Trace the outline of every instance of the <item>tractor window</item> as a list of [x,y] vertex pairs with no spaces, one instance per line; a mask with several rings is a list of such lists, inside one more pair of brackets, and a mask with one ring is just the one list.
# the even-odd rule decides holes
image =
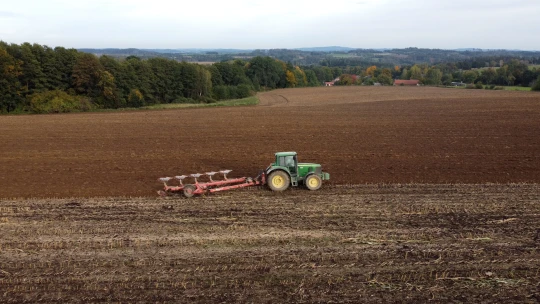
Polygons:
[[285,159],[285,163],[287,167],[294,167],[294,160],[293,156],[286,156]]
[[291,173],[294,174],[296,173],[296,161],[295,156],[286,156],[285,160],[286,166],[287,167],[288,167]]
[[278,165],[284,167],[286,167],[292,169],[296,167],[295,164],[296,164],[295,157],[296,156],[280,156],[278,160]]

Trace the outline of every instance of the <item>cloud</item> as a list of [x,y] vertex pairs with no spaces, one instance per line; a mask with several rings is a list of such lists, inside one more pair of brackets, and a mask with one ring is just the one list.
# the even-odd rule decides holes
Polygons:
[[20,15],[13,12],[7,11],[0,11],[0,18],[16,18],[20,16]]
[[3,2],[0,14],[0,28],[3,40],[15,43],[27,41],[55,46],[84,47],[192,48],[285,48],[334,45],[371,48],[376,47],[405,47],[412,46],[438,48],[454,48],[463,47],[540,49],[540,40],[532,38],[540,31],[540,22],[536,15],[540,8],[540,0],[457,0],[449,1],[415,0],[279,0],[268,1],[236,0],[175,1],[169,0],[77,0],[16,0]]

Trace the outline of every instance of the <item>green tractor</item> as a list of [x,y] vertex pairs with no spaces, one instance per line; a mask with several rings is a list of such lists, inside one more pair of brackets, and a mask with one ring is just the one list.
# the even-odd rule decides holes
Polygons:
[[269,165],[269,167],[265,169],[266,182],[270,189],[274,191],[285,191],[290,185],[295,186],[302,184],[306,186],[310,190],[316,190],[320,188],[323,180],[329,180],[330,176],[329,173],[323,172],[320,164],[310,163],[298,163],[296,152],[277,152],[275,155],[275,162]]
[[[207,172],[203,174],[198,173],[194,174],[159,178],[158,180],[164,184],[164,189],[157,192],[161,196],[166,196],[170,194],[183,193],[185,197],[190,197],[207,193],[211,193],[267,184],[272,191],[285,191],[290,185],[297,186],[302,183],[310,190],[316,190],[320,188],[323,180],[330,180],[330,174],[322,171],[320,164],[308,163],[297,163],[297,152],[279,152],[275,154],[275,162],[270,164],[268,168],[262,170],[256,178],[247,177],[233,178],[226,178],[232,170],[223,170],[216,172]],[[223,175],[223,180],[214,180],[213,176],[219,173]],[[208,181],[199,182],[197,179],[204,175],[208,176]],[[190,177],[193,178],[193,182],[189,184],[184,184],[183,180]],[[170,181],[177,179],[179,184],[175,185],[166,184]]]

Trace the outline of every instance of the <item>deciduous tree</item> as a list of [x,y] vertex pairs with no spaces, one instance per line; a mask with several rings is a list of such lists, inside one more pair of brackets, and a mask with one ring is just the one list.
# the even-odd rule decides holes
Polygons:
[[478,74],[477,72],[472,70],[468,70],[463,72],[462,77],[463,82],[467,83],[468,84],[474,83],[478,76]]
[[287,70],[286,73],[287,87],[293,88],[296,87],[297,83],[297,80],[294,73],[289,70]]
[[91,54],[84,53],[80,53],[74,66],[72,75],[73,79],[74,88],[78,93],[86,95],[90,97],[96,97],[100,95],[100,90],[98,86],[99,81],[103,71],[104,71],[103,67],[99,61],[97,57]]
[[533,84],[532,89],[534,91],[540,91],[540,76],[537,77],[539,78],[537,78],[535,83]]
[[417,65],[415,65],[411,67],[410,72],[410,79],[421,80],[422,80],[423,77],[421,68]]
[[368,67],[365,72],[366,76],[375,76],[375,72],[377,69],[378,68],[374,65],[369,67]]
[[435,68],[430,68],[427,72],[424,80],[424,84],[431,85],[437,85],[441,84],[442,77],[442,73],[439,69]]

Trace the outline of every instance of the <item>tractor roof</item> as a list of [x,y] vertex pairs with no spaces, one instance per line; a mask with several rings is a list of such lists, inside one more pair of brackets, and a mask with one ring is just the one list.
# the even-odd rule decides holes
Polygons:
[[282,156],[286,156],[297,155],[297,153],[295,152],[276,152],[275,155],[277,157]]

